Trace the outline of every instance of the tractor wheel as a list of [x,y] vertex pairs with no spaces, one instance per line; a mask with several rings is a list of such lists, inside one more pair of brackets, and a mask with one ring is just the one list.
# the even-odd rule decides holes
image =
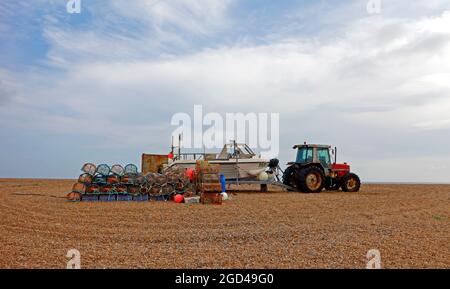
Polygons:
[[299,176],[297,180],[298,184],[298,186],[301,190],[302,191],[306,193],[318,193],[322,191],[324,187],[325,183],[325,179],[324,174],[321,169],[320,169],[316,167],[309,167],[299,171]]
[[345,192],[358,192],[360,188],[361,183],[359,178],[356,174],[352,173],[349,173],[345,175],[342,180],[342,190]]
[[[284,184],[291,187],[296,187],[295,174],[295,169],[291,166],[289,167],[287,167],[283,174],[282,178],[283,184]],[[293,191],[289,189],[288,189],[288,191]]]

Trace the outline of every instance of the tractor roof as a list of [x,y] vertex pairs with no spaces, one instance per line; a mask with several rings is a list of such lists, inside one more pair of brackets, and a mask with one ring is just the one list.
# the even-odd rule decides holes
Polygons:
[[303,143],[305,144],[300,144],[294,145],[293,149],[301,148],[303,147],[320,148],[330,148],[332,147],[328,145],[314,144],[309,144]]

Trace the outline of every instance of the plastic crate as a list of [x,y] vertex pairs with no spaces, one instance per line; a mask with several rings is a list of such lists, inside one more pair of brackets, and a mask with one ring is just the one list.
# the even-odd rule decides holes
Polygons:
[[118,194],[117,197],[117,201],[132,201],[133,199],[131,195],[125,194]]
[[138,196],[134,196],[132,197],[133,201],[139,201],[137,202],[147,201],[149,200],[149,196],[147,195],[136,195]]
[[199,196],[195,196],[193,197],[186,197],[184,198],[184,202],[187,204],[195,204],[200,203],[200,198]]
[[95,194],[84,194],[86,195],[82,195],[81,201],[88,202],[98,202],[99,200],[99,195]]
[[99,197],[99,201],[107,202],[116,201],[116,195],[114,194],[107,194],[103,195],[100,195]]
[[152,201],[168,201],[170,197],[170,195],[158,195],[156,196],[149,196],[149,200]]

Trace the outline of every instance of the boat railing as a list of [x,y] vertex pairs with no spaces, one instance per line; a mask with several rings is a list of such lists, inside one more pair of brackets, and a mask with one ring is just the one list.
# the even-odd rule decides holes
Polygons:
[[207,160],[216,159],[217,154],[213,153],[182,153],[178,154],[175,154],[174,156],[174,160]]

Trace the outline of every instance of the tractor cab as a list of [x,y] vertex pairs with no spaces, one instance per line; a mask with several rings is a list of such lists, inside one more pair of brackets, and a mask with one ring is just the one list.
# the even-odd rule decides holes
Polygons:
[[[358,191],[360,186],[360,181],[357,175],[350,172],[350,167],[347,163],[339,164],[336,163],[336,147],[333,151],[330,145],[310,144],[304,143],[305,144],[296,145],[292,148],[297,149],[296,161],[288,163],[288,167],[283,175],[283,183],[304,192],[319,192],[324,188],[330,190],[336,190],[341,188],[345,191],[354,192]],[[332,153],[334,156],[334,162],[331,158]]]
[[293,149],[297,149],[297,155],[295,163],[300,164],[316,163],[320,163],[323,167],[329,169],[331,168],[331,164],[330,151],[331,147],[327,145],[310,145],[304,144],[302,145],[295,145]]

